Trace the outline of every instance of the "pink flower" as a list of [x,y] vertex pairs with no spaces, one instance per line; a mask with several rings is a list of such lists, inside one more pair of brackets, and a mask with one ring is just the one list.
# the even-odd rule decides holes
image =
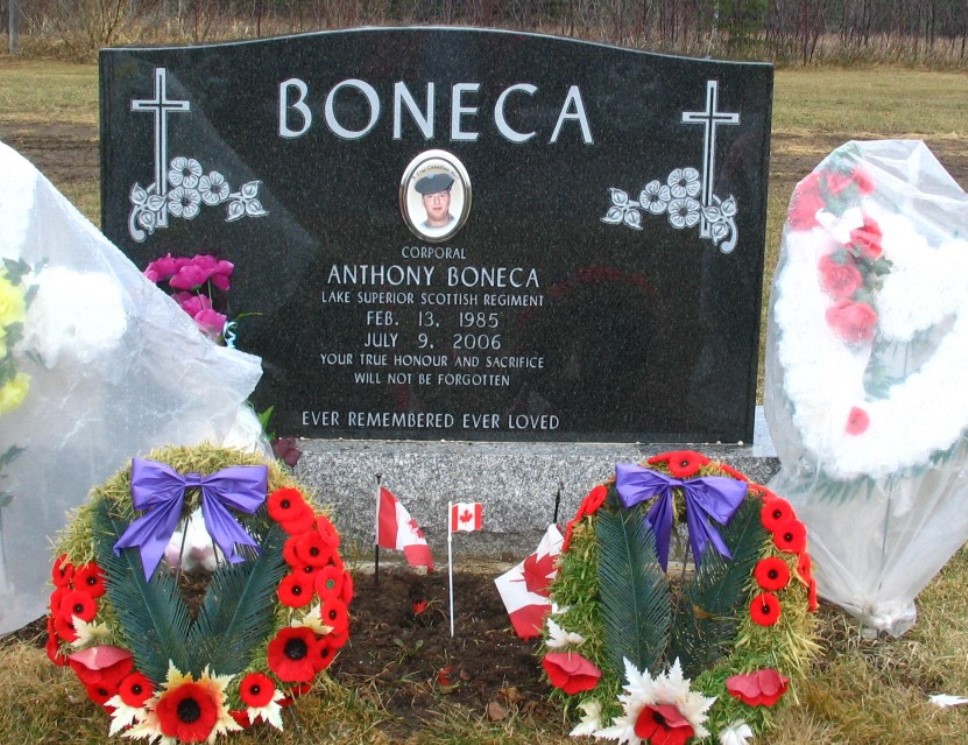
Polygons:
[[549,652],[541,662],[552,685],[570,695],[583,691],[591,690],[597,686],[602,674],[600,669],[580,654],[569,652]]
[[861,274],[848,254],[844,253],[845,259],[844,263],[840,263],[830,255],[824,256],[819,262],[818,267],[821,277],[821,286],[824,291],[837,299],[849,298],[862,285],[863,279]]
[[883,250],[881,244],[883,234],[877,222],[872,218],[865,216],[863,226],[852,230],[850,234],[851,245],[858,250],[861,256],[870,260],[877,260],[881,255]]
[[212,304],[211,300],[208,296],[204,295],[186,292],[174,293],[172,297],[188,315],[194,318],[202,311],[212,309]]
[[800,182],[794,190],[789,209],[788,220],[794,230],[808,230],[818,225],[816,218],[816,213],[826,205],[820,188],[820,176],[818,172],[813,172]]
[[873,337],[877,318],[877,312],[867,303],[858,303],[847,300],[842,300],[826,310],[826,320],[838,336],[848,342],[854,343],[868,341]]
[[773,706],[788,689],[789,680],[775,669],[767,667],[748,674],[730,676],[726,681],[726,688],[732,696],[749,706]]
[[866,411],[858,407],[852,407],[849,413],[847,423],[845,429],[848,435],[859,435],[864,433],[868,428],[870,421],[869,416]]
[[870,195],[874,190],[874,185],[869,175],[862,170],[858,169],[852,172],[851,177],[857,186],[862,195]]
[[221,334],[224,328],[226,320],[226,316],[210,308],[207,308],[200,311],[192,317],[195,322],[203,332],[215,336]]
[[169,253],[163,257],[148,264],[144,274],[148,279],[156,283],[167,279],[177,273],[181,267],[188,263],[190,260],[184,257],[174,257]]
[[230,287],[230,277],[235,267],[231,262],[224,260],[217,260],[209,255],[197,255],[179,267],[177,271],[171,278],[169,283],[172,288],[184,290],[196,289],[211,279],[213,286],[220,290],[227,291]]

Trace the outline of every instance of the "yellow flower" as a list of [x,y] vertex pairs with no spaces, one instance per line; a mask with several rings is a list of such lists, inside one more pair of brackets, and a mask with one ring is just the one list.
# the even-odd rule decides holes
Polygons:
[[0,387],[0,414],[13,410],[22,404],[28,392],[30,377],[25,373],[19,371],[13,379],[8,381]]
[[24,321],[25,311],[24,293],[21,288],[11,282],[3,272],[0,276],[0,327]]

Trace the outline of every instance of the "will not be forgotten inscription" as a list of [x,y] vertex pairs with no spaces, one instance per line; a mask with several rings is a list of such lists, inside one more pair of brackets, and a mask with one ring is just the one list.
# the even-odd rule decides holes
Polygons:
[[322,437],[492,440],[726,442],[751,439],[756,377],[772,87],[771,66],[669,57],[539,35],[469,29],[411,28],[341,31],[210,46],[108,49],[101,52],[102,196],[104,232],[141,266],[161,256],[213,253],[236,264],[228,312],[237,318],[237,346],[263,357],[264,376],[254,396],[257,407],[274,406],[278,433]]

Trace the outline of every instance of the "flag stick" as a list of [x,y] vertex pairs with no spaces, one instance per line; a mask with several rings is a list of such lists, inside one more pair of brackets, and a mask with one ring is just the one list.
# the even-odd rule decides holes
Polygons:
[[379,521],[381,494],[380,491],[382,476],[379,472],[376,476],[377,485],[376,492],[375,532],[374,547],[374,584],[377,585],[379,581]]
[[450,613],[450,635],[454,638],[454,600],[453,577],[452,544],[453,531],[452,518],[452,503],[448,503],[447,523],[448,535],[448,567],[449,589]]
[[561,500],[561,494],[563,487],[563,482],[559,481],[559,487],[556,495],[554,507],[553,523],[557,524],[559,515],[560,504]]

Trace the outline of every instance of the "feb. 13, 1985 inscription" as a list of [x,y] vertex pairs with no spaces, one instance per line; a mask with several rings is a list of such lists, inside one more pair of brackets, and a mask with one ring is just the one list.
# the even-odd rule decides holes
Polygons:
[[467,29],[419,28],[351,30],[193,48],[113,48],[101,54],[103,224],[106,233],[142,267],[161,256],[209,253],[236,264],[227,308],[237,346],[263,357],[264,376],[254,396],[257,408],[274,406],[277,433],[319,437],[410,439],[725,442],[751,439],[757,362],[772,80],[770,66],[675,58],[538,35]]

